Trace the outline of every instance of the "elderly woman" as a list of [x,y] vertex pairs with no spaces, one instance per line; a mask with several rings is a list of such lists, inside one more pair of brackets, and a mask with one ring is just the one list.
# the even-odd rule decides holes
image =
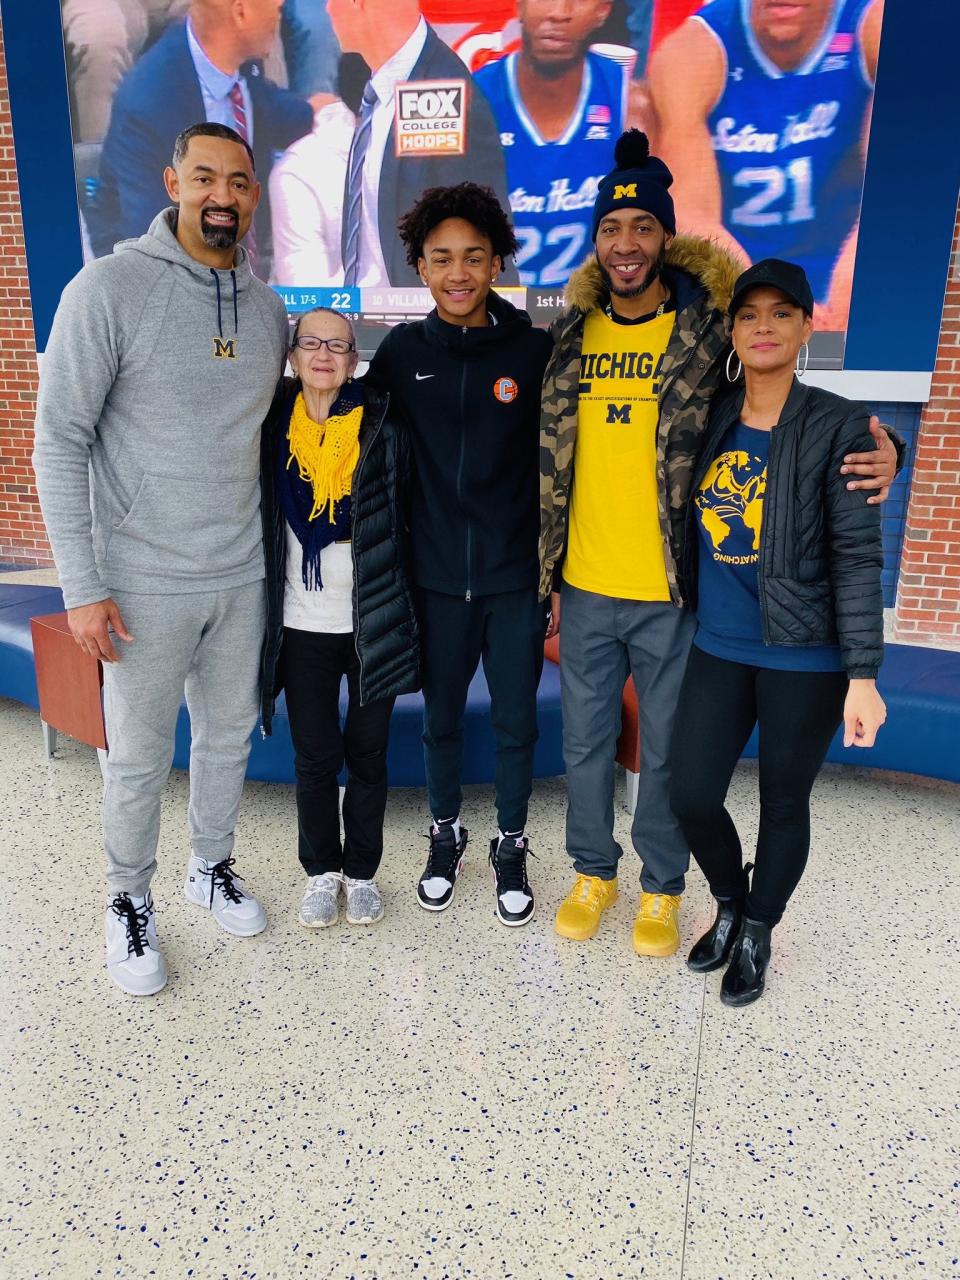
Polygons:
[[[418,688],[418,636],[405,570],[403,499],[408,468],[404,432],[388,396],[353,379],[358,357],[353,327],[344,315],[319,307],[299,317],[288,356],[295,378],[281,381],[263,434],[263,508],[267,564],[268,628],[263,661],[264,731],[269,733],[275,694],[283,687],[294,747],[300,860],[308,879],[299,910],[300,924],[313,929],[337,923],[341,891],[345,895],[347,922],[367,925],[383,917],[383,901],[374,878],[382,858],[389,723],[396,695]],[[347,771],[341,840],[338,775],[345,762]],[[341,728],[340,686],[346,675],[349,705]]]
[[[684,570],[699,624],[680,697],[672,747],[672,804],[717,903],[716,920],[690,951],[688,967],[702,973],[727,965],[720,996],[729,1005],[746,1005],[762,995],[772,935],[803,872],[810,847],[809,795],[835,732],[843,722],[845,746],[871,747],[886,713],[875,683],[882,656],[881,540],[878,508],[847,487],[839,469],[847,453],[869,450],[868,413],[862,406],[797,381],[812,326],[813,294],[801,267],[770,258],[751,267],[736,282],[732,302],[731,393],[715,398],[694,484]],[[743,863],[737,828],[724,806],[732,773],[755,724],[759,724],[760,823],[752,879]]]

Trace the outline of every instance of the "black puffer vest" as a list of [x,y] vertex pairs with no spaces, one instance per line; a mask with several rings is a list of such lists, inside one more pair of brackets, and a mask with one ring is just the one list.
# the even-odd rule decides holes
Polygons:
[[[388,395],[360,381],[365,402],[360,438],[360,455],[352,484],[352,549],[354,570],[353,631],[361,668],[360,691],[362,704],[419,689],[419,648],[417,627],[407,572],[406,506],[410,469],[405,430],[391,407]],[[293,404],[300,387],[298,380],[283,378],[279,385],[262,433],[262,511],[266,565],[267,627],[261,666],[261,719],[263,734],[270,734],[275,698],[279,692],[278,673],[283,631],[283,606],[286,553],[285,521],[276,494],[275,471],[279,439],[286,434]]]
[[[863,406],[821,389],[803,385],[796,380],[771,437],[760,543],[759,588],[765,644],[805,646],[839,643],[844,667],[849,678],[875,678],[883,657],[882,552],[879,506],[867,505],[865,492],[848,490],[840,469],[846,453],[871,452],[875,446],[868,429],[869,413]],[[741,386],[714,399],[692,490],[697,491],[729,428],[739,420],[745,392]],[[683,567],[684,598],[696,607],[698,540],[695,527],[695,504],[690,501]]]

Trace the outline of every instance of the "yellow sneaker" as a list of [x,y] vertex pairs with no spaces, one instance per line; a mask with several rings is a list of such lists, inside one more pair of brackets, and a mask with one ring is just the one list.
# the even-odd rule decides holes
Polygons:
[[680,941],[679,920],[680,896],[642,892],[639,911],[634,925],[633,938],[634,948],[637,954],[658,957],[668,957],[678,950]]
[[578,874],[574,886],[558,910],[555,921],[555,930],[561,936],[575,940],[585,940],[594,936],[598,929],[601,915],[605,909],[614,904],[618,899],[617,879],[605,880],[598,877]]

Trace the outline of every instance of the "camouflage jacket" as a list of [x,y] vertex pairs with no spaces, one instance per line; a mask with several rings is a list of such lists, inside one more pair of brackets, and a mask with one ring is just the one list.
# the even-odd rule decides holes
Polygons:
[[[707,239],[678,236],[668,251],[665,277],[677,302],[677,317],[662,367],[657,440],[657,471],[660,527],[671,598],[677,606],[683,603],[677,568],[682,561],[686,508],[701,441],[706,425],[710,398],[722,379],[729,348],[727,309],[740,268],[728,253]],[[540,439],[540,596],[549,595],[565,546],[578,416],[578,390],[585,318],[589,312],[609,300],[598,265],[591,260],[574,273],[567,288],[568,309],[550,329],[555,346],[544,376]]]

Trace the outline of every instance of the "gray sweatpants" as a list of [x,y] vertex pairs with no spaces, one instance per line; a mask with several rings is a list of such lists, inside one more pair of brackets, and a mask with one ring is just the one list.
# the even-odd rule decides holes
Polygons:
[[615,878],[622,850],[613,835],[615,749],[620,730],[622,693],[628,674],[632,674],[638,695],[641,755],[637,805],[631,833],[634,846],[642,861],[641,883],[645,892],[682,893],[689,860],[688,846],[670,806],[669,750],[674,716],[695,625],[694,615],[667,603],[621,600],[583,591],[563,583],[560,619],[560,666],[568,810],[566,829],[567,849],[578,872],[607,879]]
[[208,860],[220,860],[231,853],[251,737],[259,711],[259,667],[265,622],[264,582],[217,592],[176,595],[113,594],[132,642],[114,640],[121,662],[104,665],[104,705],[108,746],[103,806],[103,827],[109,892],[146,893],[156,867],[162,793],[172,764],[177,716],[184,691],[191,721],[189,826],[194,853]]

